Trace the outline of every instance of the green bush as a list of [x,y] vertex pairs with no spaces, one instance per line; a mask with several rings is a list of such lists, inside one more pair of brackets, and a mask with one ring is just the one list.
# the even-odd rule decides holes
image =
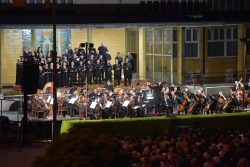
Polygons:
[[212,129],[222,127],[226,129],[232,130],[239,129],[243,131],[248,130],[248,126],[246,126],[250,120],[250,113],[246,112],[242,113],[230,113],[207,115],[198,115],[178,116],[175,118],[171,118],[163,116],[164,117],[155,117],[133,118],[124,119],[126,118],[119,119],[105,120],[63,120],[61,128],[61,133],[67,133],[69,129],[76,127],[81,128],[84,134],[85,129],[92,129],[95,133],[102,134],[108,134],[117,135],[115,134],[124,135],[140,135],[151,134],[151,135],[163,133],[166,129],[171,129],[177,126],[184,125],[192,126],[195,125],[199,127],[197,128],[201,128]]
[[61,167],[109,167],[116,166],[122,167],[129,166],[130,158],[130,154],[129,154],[123,150],[121,144],[117,139],[111,138],[108,136],[95,134],[87,130],[83,133],[81,129],[75,128],[69,131],[69,133],[62,135],[53,141],[53,142],[49,147],[45,155],[39,158],[33,163],[32,167],[56,167],[54,166]]

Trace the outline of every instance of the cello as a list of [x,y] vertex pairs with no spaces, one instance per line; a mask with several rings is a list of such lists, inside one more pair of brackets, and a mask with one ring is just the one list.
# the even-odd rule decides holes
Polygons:
[[186,92],[184,92],[184,99],[180,105],[179,104],[178,112],[180,112],[184,111],[185,108],[189,101],[189,99]]

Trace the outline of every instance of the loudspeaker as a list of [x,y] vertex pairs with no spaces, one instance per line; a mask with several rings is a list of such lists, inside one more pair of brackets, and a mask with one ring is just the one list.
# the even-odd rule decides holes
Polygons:
[[85,47],[85,43],[80,43],[80,47]]
[[94,44],[93,43],[89,43],[89,47],[92,48],[94,47]]
[[10,125],[9,120],[9,118],[5,116],[0,116],[0,136],[6,136],[8,134]]
[[36,63],[30,63],[24,62],[23,67],[22,76],[23,74],[22,85],[22,91],[27,93],[28,94],[33,94],[37,92],[39,77],[39,65]]

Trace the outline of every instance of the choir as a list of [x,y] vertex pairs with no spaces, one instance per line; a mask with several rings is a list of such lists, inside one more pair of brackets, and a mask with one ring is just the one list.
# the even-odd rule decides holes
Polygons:
[[[87,52],[81,43],[78,48],[72,49],[70,44],[62,55],[57,55],[57,79],[58,87],[71,86],[83,86],[86,82],[89,84],[99,84],[103,82],[112,81],[112,75],[114,72],[114,81],[115,85],[120,85],[122,77],[122,70],[124,75],[125,86],[131,85],[133,62],[133,57],[129,51],[125,57],[125,61],[123,64],[123,59],[119,51],[115,59],[116,63],[112,65],[110,62],[112,58],[103,42],[102,42],[98,49],[95,49],[93,44],[89,46]],[[39,79],[38,88],[42,88],[45,84],[52,81],[53,68],[52,55],[52,51],[44,53],[41,47],[39,47],[36,52],[29,49],[30,50],[25,49],[22,56],[17,60],[16,69],[16,85],[21,85],[22,81],[22,74],[23,62],[26,61],[32,63],[38,63],[40,72]]]

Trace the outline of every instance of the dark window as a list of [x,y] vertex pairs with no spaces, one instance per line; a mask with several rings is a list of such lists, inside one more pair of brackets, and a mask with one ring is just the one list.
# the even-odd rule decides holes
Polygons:
[[[210,57],[229,56],[237,56],[238,50],[236,49],[238,49],[237,45],[238,45],[237,41],[238,35],[237,28],[234,28],[231,27],[227,28],[209,28],[208,31],[208,35],[212,36],[209,38],[208,36],[208,56]],[[226,32],[226,36],[224,35],[225,33],[223,32]],[[219,38],[217,37],[219,34]]]
[[185,32],[185,41],[184,45],[185,51],[185,57],[198,57],[198,29],[194,28],[190,28],[192,29],[186,29]]

